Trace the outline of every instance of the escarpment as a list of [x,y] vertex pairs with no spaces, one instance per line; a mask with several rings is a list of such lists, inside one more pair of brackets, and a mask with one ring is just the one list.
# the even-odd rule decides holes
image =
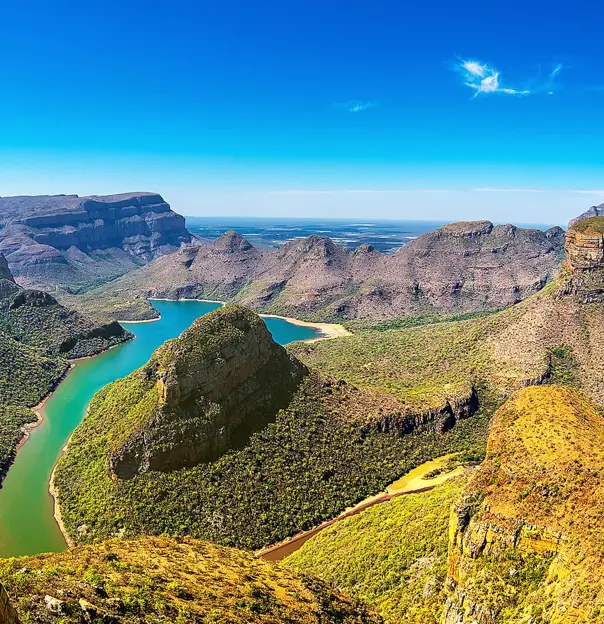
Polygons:
[[161,258],[103,288],[102,293],[123,297],[141,296],[211,298],[234,301],[264,312],[323,320],[338,319],[379,319],[421,314],[451,314],[481,311],[515,304],[541,289],[556,273],[563,252],[564,234],[561,228],[552,228],[546,232],[478,221],[452,224],[418,238],[392,255],[385,255],[366,245],[351,251],[322,236],[312,235],[303,240],[291,240],[278,250],[268,252],[257,249],[235,232],[228,232],[210,244],[184,247],[175,253]]
[[566,236],[567,266],[570,278],[565,287],[566,291],[576,295],[582,303],[604,302],[604,216],[594,216],[576,221],[568,230]]
[[573,389],[551,386],[542,386],[523,389],[498,410],[491,425],[486,459],[471,478],[460,501],[451,513],[448,582],[451,593],[441,621],[445,624],[545,621],[553,624],[600,621],[604,602],[604,579],[601,574],[604,556],[601,546],[604,535],[604,492],[601,476],[604,465],[604,422],[591,401]]
[[[160,347],[147,365],[111,389],[105,401],[113,409],[121,410],[128,425],[113,446],[110,461],[111,468],[119,478],[130,478],[138,473],[150,470],[169,471],[215,460],[226,451],[244,444],[252,432],[261,428],[274,418],[279,409],[284,408],[307,372],[306,368],[274,341],[262,320],[252,312],[243,308],[234,307],[221,309],[198,320],[178,338]],[[134,405],[129,399],[132,387],[136,388],[137,401]]]
[[0,198],[0,250],[6,257],[14,275],[24,283],[52,289],[56,286],[77,287],[118,276],[139,266],[163,254],[175,251],[181,244],[193,240],[185,227],[184,218],[172,211],[160,195],[153,193],[126,193],[117,195],[82,197],[71,195]]

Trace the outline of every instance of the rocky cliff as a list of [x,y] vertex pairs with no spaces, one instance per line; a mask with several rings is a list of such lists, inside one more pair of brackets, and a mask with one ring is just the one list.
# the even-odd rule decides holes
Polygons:
[[73,195],[0,198],[0,251],[6,256],[12,272],[20,281],[49,288],[57,285],[76,287],[123,274],[163,254],[175,251],[182,243],[191,241],[191,237],[185,228],[184,218],[173,212],[160,195],[152,193],[128,193],[120,195],[80,197]]
[[599,216],[604,216],[604,203],[599,205],[590,207],[589,209],[580,215],[568,222],[568,226],[569,228],[579,221],[587,218]]
[[[168,471],[215,460],[227,450],[244,445],[251,433],[263,427],[274,418],[279,409],[286,406],[306,373],[306,368],[274,341],[264,323],[257,315],[243,308],[233,307],[221,309],[199,319],[177,339],[160,347],[146,366],[112,388],[105,400],[108,408],[122,411],[121,429],[113,445],[110,462],[113,471],[119,478],[130,478],[139,473],[151,470]],[[134,386],[136,402],[131,402]]]
[[604,301],[604,216],[595,216],[576,220],[566,233],[567,270],[570,278],[566,286],[567,291],[573,293],[584,303]]
[[593,403],[575,390],[561,387],[543,386],[524,389],[507,402],[496,414],[491,425],[486,459],[470,480],[460,503],[456,505],[451,515],[448,581],[451,592],[442,620],[443,624],[526,622],[548,622],[554,624],[602,621],[604,600],[603,554],[601,546],[604,535],[604,493],[601,476],[604,465],[604,423]]
[[107,286],[102,292],[123,297],[142,296],[216,298],[238,302],[257,310],[314,319],[391,318],[422,314],[456,314],[503,307],[516,303],[542,288],[555,274],[563,255],[564,233],[559,227],[544,231],[518,228],[510,225],[496,226],[487,221],[452,224],[420,237],[393,255],[383,255],[367,244],[351,252],[325,237],[313,235],[303,240],[292,240],[275,252],[267,252],[256,249],[236,232],[228,232],[209,245],[185,247],[173,254],[163,257]]

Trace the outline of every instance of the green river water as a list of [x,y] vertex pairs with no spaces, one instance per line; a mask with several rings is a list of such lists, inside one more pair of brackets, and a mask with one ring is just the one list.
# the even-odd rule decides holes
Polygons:
[[[153,301],[162,316],[159,321],[148,323],[131,323],[126,326],[136,336],[135,340],[119,346],[93,358],[78,361],[45,405],[44,419],[40,425],[31,431],[30,437],[20,450],[0,490],[0,557],[18,556],[64,550],[66,545],[53,516],[53,501],[48,491],[50,475],[63,447],[73,431],[80,422],[93,395],[108,383],[125,376],[145,363],[157,347],[165,341],[177,336],[197,318],[221,306],[219,304],[194,301]],[[281,344],[318,337],[319,333],[315,329],[290,323],[282,319],[268,318],[265,321],[275,340]]]

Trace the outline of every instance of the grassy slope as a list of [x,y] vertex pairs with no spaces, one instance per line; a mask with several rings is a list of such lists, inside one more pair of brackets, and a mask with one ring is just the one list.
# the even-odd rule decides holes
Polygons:
[[455,622],[461,613],[467,614],[477,605],[492,618],[484,622],[604,622],[604,580],[601,574],[603,564],[604,500],[601,475],[604,469],[604,424],[592,401],[574,389],[550,386],[528,388],[519,392],[496,413],[489,437],[488,456],[464,489],[462,502],[455,517],[467,517],[467,521],[451,525],[450,576],[458,586],[452,600],[457,610],[452,610],[447,621]]
[[[266,563],[244,552],[214,546],[208,543],[162,537],[131,541],[114,540],[90,547],[79,547],[63,553],[0,561],[0,580],[13,596],[22,624],[73,623],[88,621],[128,624],[147,622],[171,622],[175,624],[225,624],[233,622],[244,624],[277,624],[283,622],[294,624],[376,624],[381,620],[366,608],[334,591],[325,583],[307,575],[295,574],[284,568]],[[63,601],[59,617],[49,611],[43,599],[47,595]],[[80,600],[87,601],[82,608]]]
[[445,598],[444,586],[447,570],[448,531],[450,508],[459,496],[464,482],[464,478],[456,478],[428,492],[399,497],[386,504],[377,505],[357,515],[335,524],[313,537],[296,552],[285,560],[284,564],[299,572],[311,572],[331,583],[348,594],[362,599],[376,608],[388,624],[437,624],[440,620]]

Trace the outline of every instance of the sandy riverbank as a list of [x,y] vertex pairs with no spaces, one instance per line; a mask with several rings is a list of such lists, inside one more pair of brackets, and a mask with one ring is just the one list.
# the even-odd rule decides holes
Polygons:
[[[63,522],[59,503],[54,481],[55,478],[56,464],[52,471],[49,483],[49,493],[53,499],[53,515],[56,522],[67,545],[70,547],[74,547],[74,542],[68,533]],[[57,462],[65,452],[69,444],[70,438],[62,450]]]
[[303,546],[303,544],[316,534],[329,526],[344,519],[357,514],[374,505],[389,501],[399,496],[429,491],[451,478],[462,474],[463,470],[461,466],[451,471],[442,474],[432,479],[426,479],[426,475],[438,468],[442,468],[453,455],[449,454],[424,463],[411,471],[387,487],[385,491],[367,498],[333,518],[324,522],[317,526],[267,548],[257,551],[255,555],[268,561],[280,561]]
[[[311,343],[319,340],[336,338],[344,336],[351,335],[351,332],[347,330],[344,326],[340,324],[313,322],[308,322],[291,317],[287,317],[278,315],[259,313],[259,316],[263,318],[272,318],[284,320],[294,325],[307,327],[316,329],[323,335],[319,337],[305,341]],[[149,301],[194,301],[206,303],[212,303],[219,304],[224,307],[228,304],[224,301],[201,299],[180,298],[178,299],[154,298],[149,298]]]

